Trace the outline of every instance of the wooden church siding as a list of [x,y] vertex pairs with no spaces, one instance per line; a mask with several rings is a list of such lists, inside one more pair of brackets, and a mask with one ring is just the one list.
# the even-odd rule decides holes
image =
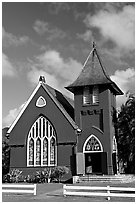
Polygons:
[[[22,148],[22,152],[18,147],[11,149],[11,157],[10,166],[13,167],[20,167],[25,168],[27,164],[27,153],[26,155],[27,149],[27,139],[29,131],[31,127],[36,120],[41,114],[47,118],[51,123],[55,129],[56,133],[57,141],[57,143],[62,142],[75,142],[76,140],[75,131],[74,129],[65,117],[42,87],[40,87],[38,91],[33,98],[27,108],[24,112],[21,117],[18,121],[10,134],[10,145],[16,145],[20,144],[25,146]],[[65,157],[68,153],[66,147],[66,151],[63,152],[63,156],[62,158],[60,153],[59,161],[59,165],[68,165],[68,161]],[[36,107],[36,102],[39,97],[39,96],[43,96],[45,99],[47,104],[43,107]],[[15,160],[15,155],[17,155]]]
[[[41,86],[39,90],[36,94],[27,108],[22,115],[22,116],[16,124],[14,128],[10,134],[10,144],[22,144],[26,145],[26,140],[30,129],[33,124],[39,116],[40,115],[42,114],[44,116],[51,122],[55,129],[56,130],[58,142],[61,141],[65,141],[63,142],[70,141],[75,141],[75,134],[74,130],[71,125],[67,120],[65,117],[54,103],[49,97],[48,95],[42,87]],[[38,108],[40,107],[36,107],[36,102],[39,97],[41,95],[46,99],[47,103],[48,104],[44,107]],[[58,136],[59,134],[59,138]]]
[[10,152],[10,159],[11,157],[10,162],[10,168],[22,168],[26,167],[26,148],[25,146],[23,147],[12,147],[12,148]]
[[[112,174],[112,159],[113,147],[112,148],[113,133],[111,110],[113,105],[115,108],[115,97],[108,88],[108,87],[104,85],[100,85],[99,88],[99,103],[100,104],[96,105],[83,106],[82,103],[83,92],[80,90],[76,91],[75,96],[75,120],[76,122],[82,130],[82,132],[78,139],[78,152],[83,152],[83,145],[86,140],[89,136],[93,134],[94,135],[98,138],[101,143],[103,147],[103,152],[106,152],[107,158],[106,156],[107,162],[107,166],[108,170],[107,170],[109,174]],[[102,155],[102,159],[105,158]],[[93,128],[93,127],[93,126],[97,128]],[[102,166],[102,168],[106,168],[104,167]]]

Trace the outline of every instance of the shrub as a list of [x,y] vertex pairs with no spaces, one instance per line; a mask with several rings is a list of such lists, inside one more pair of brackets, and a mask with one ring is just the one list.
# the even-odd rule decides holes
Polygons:
[[47,176],[45,171],[43,170],[41,171],[37,171],[35,177],[35,182],[38,183],[45,183],[46,179]]
[[64,166],[57,166],[59,167],[55,167],[54,172],[54,179],[55,177],[58,181],[59,182],[60,182],[62,177],[64,174],[68,174],[69,172],[69,168],[68,168]]
[[14,170],[10,170],[10,172],[4,176],[3,182],[14,183],[18,183],[22,173],[23,172],[18,169],[12,169]]
[[25,177],[24,182],[31,183],[36,183],[36,179],[35,175],[28,175],[26,176]]
[[45,183],[45,182],[49,183],[56,180],[56,181],[60,182],[63,175],[69,172],[69,169],[68,168],[64,166],[62,167],[63,166],[60,166],[56,167],[47,167],[43,170],[37,171],[35,175],[29,175],[25,177],[25,181],[29,183]]

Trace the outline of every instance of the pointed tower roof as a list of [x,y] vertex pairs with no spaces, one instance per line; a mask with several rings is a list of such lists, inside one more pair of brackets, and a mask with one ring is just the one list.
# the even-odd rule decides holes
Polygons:
[[94,41],[93,43],[93,47],[86,60],[83,66],[83,68],[80,74],[76,80],[73,83],[66,87],[65,88],[72,92],[74,92],[75,88],[77,87],[93,85],[97,85],[106,84],[110,85],[110,86],[117,95],[120,95],[124,93],[119,89],[119,88],[110,78],[105,69],[103,65],[100,57],[98,53]]

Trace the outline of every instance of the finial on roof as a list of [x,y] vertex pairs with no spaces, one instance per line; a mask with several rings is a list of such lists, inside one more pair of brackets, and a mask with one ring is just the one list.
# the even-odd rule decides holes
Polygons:
[[96,48],[96,44],[93,40],[93,48]]
[[40,76],[39,78],[39,82],[46,83],[45,78],[44,76]]

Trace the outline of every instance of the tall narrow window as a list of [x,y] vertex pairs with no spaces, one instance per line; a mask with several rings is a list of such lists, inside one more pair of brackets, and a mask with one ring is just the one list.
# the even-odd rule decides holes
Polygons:
[[91,96],[89,87],[85,87],[83,90],[83,105],[91,105]]
[[94,104],[98,104],[99,102],[99,91],[98,86],[94,86],[93,88],[92,95],[92,103]]
[[46,134],[47,138],[49,134],[49,124],[47,120],[46,122]]
[[50,162],[51,166],[53,164],[55,164],[55,140],[52,136],[50,143]]
[[45,132],[45,119],[43,117],[43,137],[44,137],[46,133]]
[[29,144],[29,165],[33,165],[34,163],[34,143],[33,139],[30,139]]
[[38,138],[36,142],[36,165],[41,165],[41,140]]
[[35,121],[35,122],[32,126],[29,132],[27,142],[27,166],[53,166],[57,165],[56,156],[56,135],[55,130],[52,125],[45,117],[41,116]]
[[43,164],[46,165],[48,164],[48,140],[45,138],[43,141]]

